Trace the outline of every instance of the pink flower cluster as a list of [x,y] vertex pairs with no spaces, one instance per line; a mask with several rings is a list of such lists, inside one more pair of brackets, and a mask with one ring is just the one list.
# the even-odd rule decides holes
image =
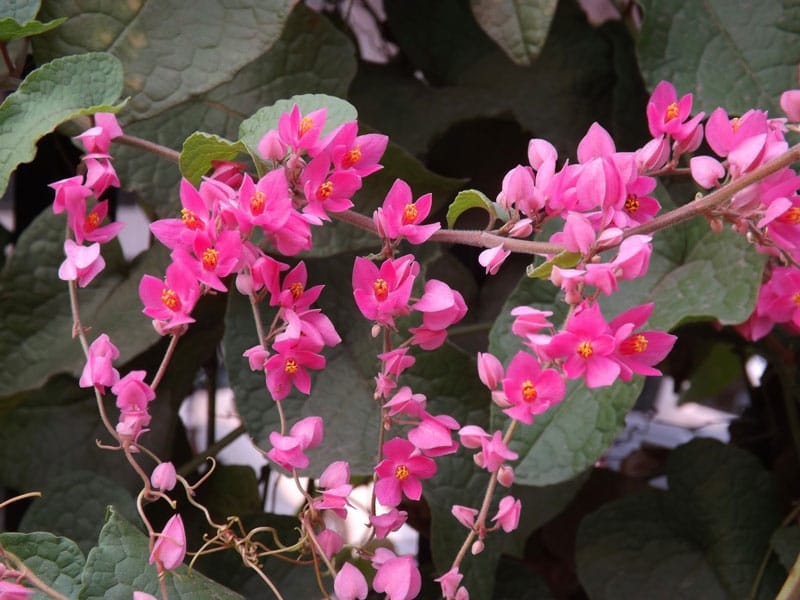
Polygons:
[[[66,258],[59,268],[58,277],[65,281],[76,281],[79,287],[85,287],[105,268],[105,262],[100,251],[100,245],[113,239],[124,226],[120,222],[101,225],[108,213],[108,200],[99,200],[110,186],[119,187],[119,182],[109,154],[111,140],[123,134],[114,115],[109,113],[96,113],[94,117],[95,126],[74,138],[83,145],[87,153],[81,158],[85,173],[49,184],[56,192],[52,210],[57,214],[66,213],[68,227],[72,237],[65,240],[64,247]],[[87,213],[88,203],[92,198],[96,201]]]

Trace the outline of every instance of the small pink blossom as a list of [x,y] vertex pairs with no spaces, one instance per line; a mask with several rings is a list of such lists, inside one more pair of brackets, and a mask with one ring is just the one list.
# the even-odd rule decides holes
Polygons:
[[344,543],[341,535],[332,529],[326,528],[316,534],[319,545],[325,555],[330,559],[343,549]]
[[515,530],[518,526],[521,509],[521,501],[510,496],[506,496],[500,500],[497,513],[491,520],[498,522],[499,526],[507,533]]
[[662,81],[657,85],[652,94],[646,110],[649,129],[654,138],[666,133],[676,140],[684,140],[693,135],[695,129],[704,116],[703,112],[688,121],[692,108],[692,94],[687,94],[678,99],[674,86],[670,82]]
[[368,134],[357,136],[358,124],[353,121],[345,123],[325,140],[326,148],[329,152],[335,169],[339,170],[350,169],[361,177],[365,177],[383,168],[378,162],[384,153],[389,141],[388,136],[380,134]]
[[100,243],[94,243],[89,246],[82,246],[69,239],[64,241],[64,250],[66,258],[59,267],[58,277],[65,281],[77,281],[77,285],[82,288],[87,286],[105,267],[105,262],[100,252]]
[[478,262],[486,269],[486,273],[493,275],[497,273],[505,260],[509,257],[512,251],[505,250],[502,243],[494,247],[484,250],[479,255]]
[[27,600],[33,596],[36,590],[24,586],[18,583],[4,580],[5,581],[0,581],[0,598],[3,600]]
[[453,440],[451,431],[459,428],[459,423],[449,415],[432,416],[425,414],[420,423],[408,432],[408,440],[427,456],[434,457],[455,453],[458,449],[458,443]]
[[377,593],[386,593],[386,600],[411,600],[417,597],[421,589],[421,576],[413,557],[409,555],[395,556],[393,552],[385,548],[377,548],[373,564],[377,569],[373,582],[373,588]]
[[495,391],[501,384],[504,374],[504,369],[501,362],[493,355],[489,353],[479,353],[477,355],[477,360],[478,374],[481,381],[490,391]]
[[491,473],[496,472],[506,461],[518,459],[518,454],[510,450],[503,440],[502,432],[496,430],[491,437],[483,439],[481,445],[482,450],[474,456],[475,463],[480,467],[485,469]]
[[379,268],[370,260],[360,257],[356,257],[353,270],[352,283],[356,304],[365,318],[393,327],[395,317],[405,315],[410,312],[409,300],[414,280],[419,271],[419,265],[411,254],[395,259],[386,259]]
[[184,526],[180,515],[177,514],[169,519],[161,533],[158,536],[151,552],[149,559],[150,565],[155,563],[167,570],[173,570],[182,563],[186,553],[186,539]]
[[452,505],[451,512],[456,519],[464,526],[469,529],[473,528],[475,523],[475,519],[477,516],[479,511],[473,508],[460,505]]
[[455,595],[463,576],[459,571],[458,567],[452,567],[449,571],[438,578],[434,580],[439,582],[441,587],[443,597],[448,600],[454,599]]
[[414,203],[410,186],[403,180],[397,178],[389,191],[382,206],[376,210],[373,219],[381,235],[393,240],[404,238],[413,244],[421,244],[442,227],[439,223],[424,225],[420,224],[429,216],[432,203],[432,194],[424,194]]
[[783,92],[780,98],[780,106],[791,122],[800,122],[800,90],[796,89]]
[[394,438],[384,444],[382,450],[383,459],[375,468],[378,479],[375,485],[375,492],[378,499],[384,506],[395,507],[400,503],[403,495],[412,500],[419,500],[422,493],[422,485],[419,479],[427,479],[433,476],[437,471],[436,463],[431,459],[421,454],[419,450],[408,440],[401,438]]
[[267,386],[274,400],[279,401],[284,399],[290,393],[292,386],[305,395],[310,394],[311,380],[308,369],[317,370],[324,369],[326,362],[325,357],[318,353],[319,348],[309,346],[309,341],[305,336],[297,339],[283,339],[275,342],[272,347],[275,352],[266,362],[265,367]]
[[558,372],[550,368],[542,369],[537,359],[526,352],[520,351],[512,359],[506,371],[506,376],[503,380],[503,389],[511,407],[504,410],[506,414],[526,424],[532,424],[534,415],[540,414],[563,399],[565,391],[564,381]]
[[93,118],[94,120],[94,126],[74,138],[82,143],[87,153],[91,154],[96,153],[107,154],[110,148],[111,140],[121,136],[123,132],[118,123],[116,117],[113,113],[96,113]]
[[167,267],[165,279],[161,280],[151,275],[144,275],[140,281],[139,290],[139,295],[145,307],[142,311],[149,317],[165,322],[170,327],[195,322],[190,315],[200,295],[200,287],[196,280],[188,269],[174,262]]
[[406,511],[400,511],[392,507],[389,511],[380,515],[373,515],[369,516],[370,524],[374,527],[376,539],[385,539],[389,533],[399,530],[406,522],[408,515]]
[[120,357],[119,349],[110,341],[108,334],[101,334],[89,347],[87,362],[80,377],[79,383],[80,387],[89,387],[96,386],[102,394],[106,388],[115,385],[120,379],[119,373],[112,365],[112,361]]
[[369,591],[365,577],[358,569],[349,562],[345,562],[341,567],[334,580],[334,590],[338,600],[365,600]]
[[314,506],[319,510],[332,510],[341,518],[346,518],[347,513],[346,509],[347,499],[353,487],[349,484],[350,476],[349,464],[345,461],[335,461],[326,468],[321,475],[318,483],[322,493],[321,497],[315,499]]
[[167,491],[171,490],[175,487],[177,480],[177,475],[174,465],[170,462],[163,462],[156,466],[151,475],[151,484],[156,490]]
[[289,435],[284,436],[276,432],[271,432],[269,438],[273,448],[267,454],[268,458],[282,467],[289,471],[296,468],[301,469],[307,467],[309,463],[308,457],[304,454],[304,450],[316,448],[321,442],[323,437],[323,423],[321,418],[316,415],[299,420],[291,429]]

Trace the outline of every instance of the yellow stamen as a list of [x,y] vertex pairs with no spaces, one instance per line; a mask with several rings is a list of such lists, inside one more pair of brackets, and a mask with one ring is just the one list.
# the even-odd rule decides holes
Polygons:
[[342,167],[346,169],[350,168],[359,162],[362,156],[360,146],[356,145],[349,151],[344,155],[342,162]]
[[316,195],[319,200],[325,200],[329,198],[332,194],[334,190],[333,182],[327,181],[319,186],[316,192]]
[[777,220],[781,222],[789,224],[794,225],[800,224],[800,206],[794,206],[782,214]]
[[313,120],[310,116],[306,116],[301,119],[298,130],[299,135],[302,136],[309,132],[314,125]]
[[85,221],[84,226],[85,231],[90,232],[96,229],[100,223],[100,219],[98,215],[94,212],[90,212],[86,217]]
[[581,356],[582,358],[587,359],[591,357],[593,353],[593,349],[590,341],[587,340],[580,343],[577,348],[577,354]]
[[679,116],[679,108],[677,103],[673,102],[667,107],[665,115],[665,121],[671,121]]
[[292,295],[293,299],[297,300],[304,291],[304,287],[302,283],[298,282],[293,282],[295,283],[290,284],[289,289]]
[[201,227],[202,225],[196,214],[192,211],[186,208],[181,208],[181,218],[185,226],[191,230],[195,230]]
[[412,203],[405,205],[403,212],[402,221],[402,225],[407,225],[413,223],[417,218],[418,214],[418,210],[416,206]]
[[208,248],[203,251],[201,260],[203,267],[207,270],[213,270],[216,266],[218,258],[218,252],[213,248]]
[[263,191],[257,190],[253,195],[250,200],[250,206],[251,212],[255,215],[260,215],[263,211],[265,206],[266,200],[266,196]]
[[648,339],[643,334],[637,334],[626,339],[620,346],[620,350],[621,354],[626,355],[636,354],[644,352],[648,346]]
[[296,373],[299,368],[295,359],[290,358],[285,361],[284,370],[287,374],[292,375]]
[[792,299],[793,303],[799,306],[800,306],[800,291],[793,293]]
[[377,299],[382,301],[386,299],[388,295],[388,285],[386,281],[382,278],[378,278],[373,282],[373,287],[374,293]]
[[523,399],[527,402],[532,402],[538,397],[538,393],[534,385],[531,380],[527,380],[523,382],[521,387],[521,391]]
[[640,203],[637,196],[632,194],[629,194],[626,199],[624,206],[624,210],[629,214],[633,215],[638,211],[640,207]]
[[398,465],[395,470],[395,476],[398,480],[402,481],[410,476],[410,471],[406,465]]
[[162,303],[168,308],[173,311],[179,311],[181,308],[181,304],[180,299],[177,293],[173,290],[169,288],[163,288],[162,290],[161,297]]

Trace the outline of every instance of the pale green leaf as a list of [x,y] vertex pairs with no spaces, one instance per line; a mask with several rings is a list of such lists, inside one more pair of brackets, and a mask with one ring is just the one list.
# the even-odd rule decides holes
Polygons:
[[41,0],[2,0],[0,3],[0,14],[10,18],[19,23],[24,23],[33,20],[36,16],[40,8]]
[[194,185],[198,185],[203,175],[207,174],[212,168],[212,161],[232,161],[241,153],[247,153],[247,148],[240,142],[232,142],[219,136],[198,131],[192,134],[184,141],[181,152],[179,165],[181,174]]
[[530,65],[539,54],[544,44],[557,4],[557,0],[470,0],[470,6],[477,21],[486,32],[517,65]]
[[35,55],[40,63],[61,55],[92,51],[105,51],[119,58],[124,66],[125,78],[124,95],[132,97],[123,118],[128,122],[153,116],[194,96],[202,94],[231,79],[243,67],[268,50],[278,38],[296,0],[271,0],[256,2],[209,0],[186,2],[178,0],[145,0],[99,3],[95,0],[68,2],[50,0],[43,3],[40,18],[69,18],[61,27],[47,35],[36,38]]
[[493,203],[480,191],[472,189],[460,191],[448,208],[447,215],[447,226],[452,229],[459,216],[471,208],[479,208],[484,210],[488,213],[489,221],[487,228],[490,228],[494,223],[497,217]]
[[91,53],[67,57],[50,62],[31,72],[20,85],[18,89],[7,97],[0,107],[0,194],[6,189],[10,175],[20,163],[32,160],[36,152],[36,142],[44,135],[63,122],[81,115],[116,110],[110,105],[119,98],[122,82],[122,69],[118,60],[112,56],[101,53]]
[[63,18],[54,20],[46,23],[42,23],[34,20],[21,23],[10,17],[0,19],[0,42],[6,42],[20,38],[38,35],[46,32],[62,24],[66,20]]
[[638,46],[641,70],[648,87],[652,90],[659,81],[666,80],[674,84],[679,95],[691,92],[694,96],[693,110],[709,112],[720,106],[734,114],[741,114],[751,108],[769,109],[775,115],[779,114],[778,100],[781,93],[797,85],[797,66],[800,61],[800,46],[797,42],[800,29],[800,14],[792,9],[792,3],[779,0],[766,0],[755,3],[745,3],[734,0],[710,0],[703,2],[692,0],[643,0],[644,18]]
[[581,254],[577,252],[573,252],[564,250],[552,258],[535,267],[531,265],[527,268],[526,273],[529,278],[548,279],[552,272],[554,266],[567,269],[575,267],[581,261]]
[[[80,587],[81,577],[85,561],[84,555],[75,542],[65,537],[59,537],[49,532],[21,533],[0,533],[0,548],[11,553],[23,561],[26,567],[48,586],[68,597],[76,597]],[[32,597],[36,600],[43,600],[51,597],[41,591],[37,591]]]

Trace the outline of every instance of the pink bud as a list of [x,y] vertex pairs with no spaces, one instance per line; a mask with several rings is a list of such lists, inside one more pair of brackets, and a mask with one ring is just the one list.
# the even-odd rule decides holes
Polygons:
[[472,556],[473,555],[477,555],[481,553],[483,551],[484,547],[484,542],[481,540],[477,540],[472,544],[471,549]]
[[340,535],[336,531],[329,529],[325,529],[318,533],[317,534],[317,540],[324,553],[329,559],[339,552],[343,546],[343,541]]
[[516,529],[518,525],[521,509],[521,502],[511,496],[506,496],[500,500],[497,514],[492,519],[492,521],[497,521],[501,528],[507,533]]
[[259,153],[264,159],[271,160],[280,160],[285,157],[287,150],[287,146],[282,142],[278,133],[276,130],[269,130],[260,140],[257,147]]
[[472,508],[460,505],[453,505],[451,512],[456,519],[463,525],[469,529],[472,529],[474,525],[475,519],[478,513],[477,509]]
[[725,174],[725,169],[721,163],[715,159],[709,156],[697,156],[690,159],[690,168],[693,179],[702,187],[706,189],[714,188],[718,186],[718,180],[722,178]]
[[151,475],[151,483],[153,487],[159,490],[166,491],[172,490],[176,484],[176,471],[174,465],[170,462],[164,462],[156,466]]
[[133,591],[133,600],[158,600],[154,596],[148,593],[139,591]]
[[345,562],[342,566],[334,581],[334,590],[339,600],[364,600],[367,596],[368,592],[368,588],[366,580],[363,574],[354,566],[350,563]]
[[780,100],[780,106],[791,122],[800,122],[800,90],[790,90],[782,93]]
[[182,563],[186,553],[186,541],[184,525],[179,513],[169,519],[161,533],[156,540],[149,558],[149,564],[159,563],[165,570],[173,570]]
[[513,484],[514,480],[514,472],[513,468],[507,465],[501,465],[498,470],[497,477],[498,483],[507,488]]
[[477,362],[479,378],[489,390],[493,390],[497,389],[505,376],[503,367],[500,361],[492,354],[479,352],[477,356]]

